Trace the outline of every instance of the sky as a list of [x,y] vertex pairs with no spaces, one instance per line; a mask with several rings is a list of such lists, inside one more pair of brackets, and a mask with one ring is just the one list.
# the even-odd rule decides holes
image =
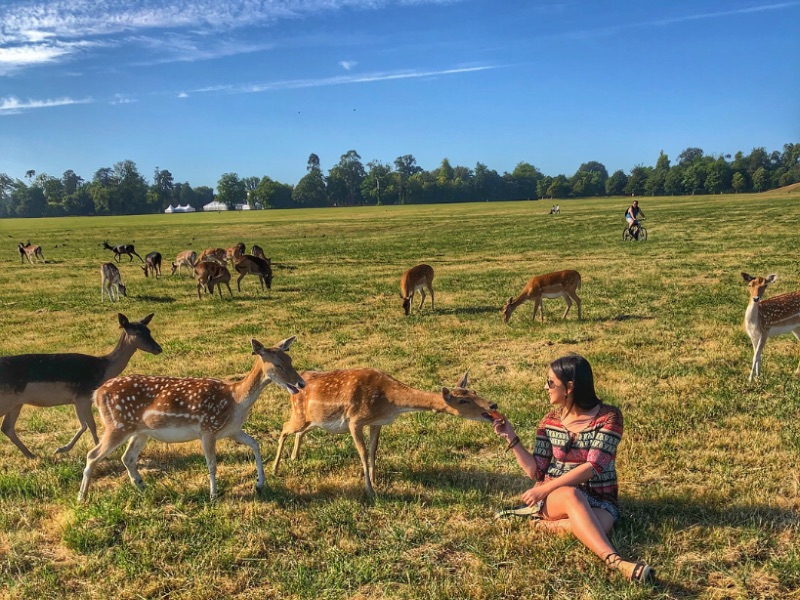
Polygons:
[[230,0],[53,0],[46,2],[0,0],[0,172],[23,180],[28,170],[59,177],[69,168],[88,181],[97,170],[130,159],[150,183],[156,168],[170,170],[176,182],[215,187],[223,173],[270,178],[293,185],[305,174],[309,155],[316,154],[325,173],[352,149],[366,164],[375,160],[391,166],[397,157],[411,154],[425,171],[436,169],[446,157],[452,166],[474,167],[480,162],[501,174],[526,161],[548,175],[572,175],[583,162],[601,161],[610,173],[655,164],[661,150],[675,163],[680,152],[692,146],[717,156],[764,147],[769,152],[800,141],[800,0]]

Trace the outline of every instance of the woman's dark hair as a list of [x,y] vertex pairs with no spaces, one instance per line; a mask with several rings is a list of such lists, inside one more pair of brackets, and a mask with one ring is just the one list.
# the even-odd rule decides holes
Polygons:
[[[601,400],[597,397],[594,387],[593,373],[589,362],[583,356],[573,354],[553,360],[550,366],[557,378],[565,384],[569,382],[573,382],[572,402],[583,410],[589,410],[600,404]],[[572,407],[566,407],[568,411]]]

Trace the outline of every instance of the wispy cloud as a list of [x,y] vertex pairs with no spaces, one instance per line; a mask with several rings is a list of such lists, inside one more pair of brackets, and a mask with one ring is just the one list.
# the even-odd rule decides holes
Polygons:
[[410,70],[354,75],[346,75],[315,79],[300,79],[250,84],[235,84],[210,86],[193,90],[193,93],[223,93],[232,94],[261,93],[269,91],[367,83],[418,78],[428,78],[478,72],[496,69],[502,67],[494,65],[483,65],[485,66],[462,67],[449,69],[426,71]]
[[127,95],[118,93],[113,96],[109,102],[111,105],[129,104],[137,102],[138,100]]
[[15,97],[9,96],[10,97],[0,98],[0,115],[4,115],[17,114],[27,110],[56,107],[77,104],[85,104],[94,102],[92,98],[76,99],[66,97],[54,99],[38,100],[34,100],[30,99],[22,101]]
[[340,60],[339,65],[347,71],[349,71],[357,65],[357,61],[341,61]]

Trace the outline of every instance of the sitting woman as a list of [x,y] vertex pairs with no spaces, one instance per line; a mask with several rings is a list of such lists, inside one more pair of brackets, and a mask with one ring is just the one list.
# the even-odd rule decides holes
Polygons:
[[503,417],[494,422],[494,431],[508,442],[508,449],[513,451],[519,465],[536,484],[522,494],[522,499],[540,519],[537,524],[553,533],[574,535],[590,550],[603,559],[608,567],[620,571],[629,581],[652,584],[656,572],[643,562],[631,562],[623,560],[612,545],[608,536],[619,516],[615,462],[616,453],[623,431],[623,418],[619,409],[602,403],[595,393],[592,369],[588,361],[579,355],[570,355],[551,362],[545,386],[554,409],[542,419],[537,429],[535,450],[531,453],[523,447],[511,423]]

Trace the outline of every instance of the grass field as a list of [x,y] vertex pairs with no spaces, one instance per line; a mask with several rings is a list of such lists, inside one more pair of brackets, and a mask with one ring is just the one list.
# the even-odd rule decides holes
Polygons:
[[[800,351],[791,334],[768,341],[759,382],[746,382],[753,350],[741,324],[748,299],[739,272],[781,276],[768,295],[800,289],[797,195],[778,194],[642,199],[651,239],[639,244],[620,241],[628,199],[562,202],[562,215],[549,216],[549,201],[513,203],[1,221],[0,226],[0,355],[39,352],[107,353],[117,344],[117,311],[137,320],[154,311],[151,330],[165,350],[160,356],[137,353],[125,373],[239,378],[251,367],[250,337],[269,345],[297,334],[291,353],[298,370],[373,366],[423,390],[452,385],[468,367],[474,391],[500,404],[530,448],[538,421],[548,409],[543,383],[549,361],[575,351],[591,360],[601,398],[623,409],[626,430],[617,460],[623,516],[612,538],[625,556],[643,558],[658,570],[660,582],[654,589],[639,589],[614,576],[576,540],[551,538],[521,522],[495,521],[493,511],[516,503],[529,484],[489,425],[425,413],[402,416],[381,435],[374,502],[365,497],[360,463],[350,437],[309,433],[300,461],[286,461],[258,495],[252,456],[246,447],[225,440],[218,445],[220,501],[209,504],[207,470],[199,443],[168,445],[150,441],[139,462],[148,488],[142,494],[129,483],[118,451],[96,468],[89,503],[75,501],[91,438],[87,433],[69,455],[52,455],[79,427],[71,407],[24,409],[16,431],[39,458],[30,461],[0,435],[0,593],[15,598],[650,598],[800,598],[800,471],[800,378],[793,377]],[[168,263],[180,250],[233,245],[238,240],[263,246],[275,265],[272,291],[263,294],[250,276],[232,298],[197,298],[193,280],[169,276]],[[545,322],[531,320],[532,305],[524,305],[503,325],[498,311],[509,296],[518,294],[532,275],[573,267],[583,275],[583,321],[577,321],[575,306],[565,321],[563,300],[545,300]],[[120,268],[130,296],[117,304],[101,303],[99,265],[113,256],[99,245],[106,239],[112,244],[134,242],[141,256],[156,249],[164,255],[167,276],[150,280],[124,258]],[[245,427],[260,443],[268,469],[289,404],[287,392],[268,385]],[[420,261],[435,267],[436,308],[404,318],[398,295],[400,273]],[[28,239],[43,246],[46,264],[21,264],[15,245]]]

